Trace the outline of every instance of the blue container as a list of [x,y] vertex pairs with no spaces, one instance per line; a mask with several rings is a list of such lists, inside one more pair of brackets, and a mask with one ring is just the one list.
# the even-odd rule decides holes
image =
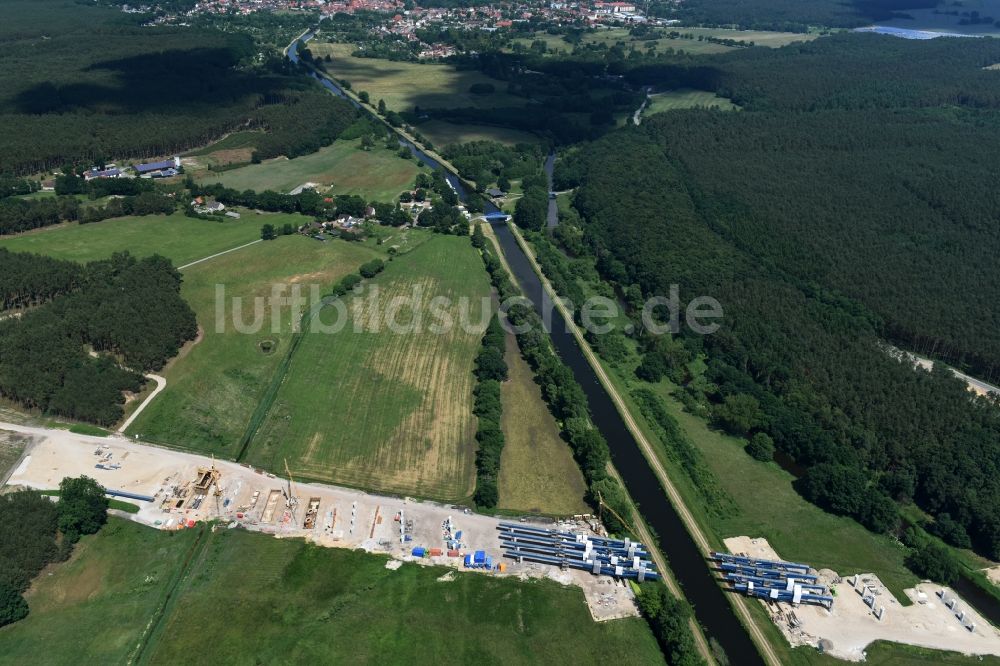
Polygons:
[[426,549],[423,547],[415,547],[412,551],[412,555],[416,557],[424,557],[426,554]]
[[480,551],[475,551],[474,556],[474,562],[478,564],[483,564],[486,560],[486,556],[485,551],[479,550]]
[[473,556],[470,554],[466,554],[464,558],[464,566],[467,568],[472,568],[473,566]]
[[486,557],[485,560],[485,566],[488,570],[493,568],[493,561],[491,557]]
[[455,539],[460,540],[461,540],[463,533],[462,531],[456,531],[454,537],[455,535]]

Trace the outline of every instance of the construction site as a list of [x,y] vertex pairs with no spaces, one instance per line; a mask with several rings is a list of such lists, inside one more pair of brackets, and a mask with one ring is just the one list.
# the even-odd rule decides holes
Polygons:
[[[134,442],[121,438],[100,438],[63,431],[24,427],[17,429],[32,438],[21,461],[11,475],[8,485],[46,490],[56,488],[64,477],[88,475],[102,485],[110,497],[135,504],[139,512],[121,516],[163,530],[187,529],[203,521],[216,521],[223,527],[268,533],[280,538],[302,538],[321,546],[356,549],[389,555],[396,561],[449,566],[472,575],[516,576],[523,578],[547,578],[582,588],[594,620],[607,620],[638,615],[634,593],[627,580],[654,580],[659,576],[642,545],[609,539],[599,521],[590,515],[546,522],[525,518],[504,520],[471,512],[468,508],[406,498],[384,496],[328,485],[296,482],[286,467],[284,478],[240,464]],[[565,543],[553,549],[538,539]]]
[[721,584],[732,593],[754,597],[766,608],[771,618],[793,646],[808,645],[834,657],[850,661],[864,661],[866,647],[875,641],[882,640],[972,655],[1000,655],[1000,632],[949,589],[933,583],[923,583],[905,591],[909,604],[901,604],[874,574],[862,573],[842,576],[829,569],[815,569],[806,564],[783,561],[765,539],[740,536],[724,540],[729,553],[713,553],[709,556]]

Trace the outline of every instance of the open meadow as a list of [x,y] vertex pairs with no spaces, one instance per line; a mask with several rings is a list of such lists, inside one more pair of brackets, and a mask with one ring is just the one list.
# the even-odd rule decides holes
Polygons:
[[326,549],[296,540],[280,540],[243,531],[223,531],[205,536],[208,542],[178,590],[178,599],[145,656],[144,663],[182,663],[194,654],[211,653],[216,663],[339,663],[362,664],[443,663],[511,664],[520,663],[597,663],[612,659],[634,664],[663,664],[658,647],[644,620],[636,618],[599,623],[591,621],[581,590],[549,581],[518,581],[468,573],[454,573],[451,569],[404,564],[397,570],[386,569],[386,557],[338,549]]
[[[627,49],[633,46],[644,51],[648,42],[655,42],[657,51],[664,52],[668,49],[699,55],[730,52],[737,47],[707,41],[703,38],[711,37],[737,41],[775,48],[799,41],[809,41],[818,37],[815,33],[801,33],[741,30],[722,28],[703,28],[675,26],[664,29],[666,33],[676,32],[682,35],[692,35],[693,39],[679,36],[650,39],[634,38],[627,28],[598,28],[595,32],[583,34],[581,43],[585,45],[603,43],[610,47],[619,42]],[[551,35],[544,32],[537,32],[529,38],[518,38],[513,41],[527,48],[535,41],[544,41],[549,52],[570,54],[573,50],[573,46],[564,40],[561,35]]]
[[[489,299],[488,277],[467,238],[436,235],[416,249],[388,263],[384,272],[368,283],[361,298],[349,300],[342,319],[334,306],[327,306],[319,315],[324,326],[344,321],[343,330],[333,334],[306,329],[271,409],[248,451],[247,462],[278,470],[286,457],[294,475],[386,492],[406,493],[448,500],[466,499],[472,492],[474,480],[475,419],[472,414],[473,364],[483,332],[463,330],[460,298],[468,298],[468,320],[476,327],[484,318],[484,298]],[[409,305],[399,307],[396,321],[405,326],[419,322],[419,331],[394,333],[384,324],[397,299],[414,297],[423,320],[415,318]],[[431,332],[437,311],[446,313],[457,324],[445,333]],[[439,296],[451,298],[451,304],[436,310],[432,300]],[[382,313],[376,329],[370,313]],[[372,308],[370,298],[377,293],[379,307]],[[355,311],[362,298],[365,311]]]
[[502,426],[505,437],[498,482],[500,509],[563,516],[591,512],[583,499],[587,490],[586,483],[567,443],[561,438],[559,428],[547,408],[530,368],[519,353],[516,341],[512,335],[508,335],[506,358],[509,370],[509,379],[501,385],[503,407]]
[[12,251],[27,252],[81,262],[107,258],[116,252],[128,251],[138,257],[160,254],[170,259],[177,266],[259,239],[261,225],[267,222],[280,226],[287,221],[300,224],[306,219],[297,215],[256,215],[245,213],[241,219],[226,218],[219,222],[190,218],[178,212],[173,214],[114,218],[90,224],[69,223],[52,227],[46,227],[17,235],[0,237],[0,246]]
[[725,111],[738,109],[740,108],[728,99],[706,91],[687,89],[680,89],[658,93],[654,93],[642,114],[647,115],[672,110],[694,108],[713,108]]
[[[146,408],[129,429],[129,434],[139,434],[145,439],[234,458],[239,452],[238,444],[259,401],[288,350],[291,333],[291,308],[281,308],[274,329],[269,310],[259,333],[242,333],[234,327],[234,296],[243,299],[242,322],[253,322],[252,304],[255,298],[269,298],[274,285],[287,285],[286,296],[294,283],[300,285],[307,297],[309,285],[316,284],[324,295],[339,278],[356,270],[360,264],[380,255],[372,245],[339,241],[322,242],[296,235],[256,244],[185,269],[182,295],[196,313],[202,335],[200,341],[186,345],[161,373],[167,380],[167,388]],[[216,298],[217,284],[225,288],[223,327],[216,328]]]
[[375,664],[419,662],[537,663],[537,659],[578,661],[624,659],[626,663],[663,664],[656,642],[644,620],[636,618],[599,623],[592,622],[581,589],[547,581],[521,581],[471,573],[449,573],[454,580],[438,581],[452,569],[405,564],[397,570],[387,570],[385,556],[314,546],[297,539],[284,539],[238,530],[212,531],[203,526],[179,532],[162,532],[113,517],[97,535],[82,538],[68,562],[50,566],[35,583],[28,597],[31,612],[25,620],[0,629],[0,664],[169,664],[199,661],[191,655],[211,654],[213,663],[309,664],[324,663]]
[[[416,108],[474,108],[519,107],[526,105],[526,99],[506,93],[506,83],[472,70],[459,70],[448,64],[423,64],[372,58],[358,58],[351,55],[355,48],[352,44],[314,42],[308,46],[316,57],[330,55],[333,61],[324,63],[327,73],[335,79],[349,81],[353,93],[368,92],[373,105],[383,99],[388,109],[399,112],[411,112]],[[452,123],[434,120],[417,124],[416,128],[438,148],[451,144],[486,139],[511,144],[525,141],[530,142],[538,140],[533,135],[515,130],[487,125]],[[469,87],[478,83],[494,85],[495,92],[488,94],[472,94]]]
[[[352,92],[368,91],[373,104],[382,98],[389,109],[400,112],[412,111],[415,106],[423,108],[446,107],[462,107],[491,108],[499,106],[523,106],[526,99],[506,94],[506,83],[472,70],[458,70],[449,64],[423,64],[372,58],[358,58],[351,55],[355,48],[353,44],[314,42],[309,43],[309,48],[316,58],[330,55],[333,61],[323,63],[328,73],[336,79],[350,81]],[[469,89],[475,83],[492,84],[498,92],[485,95],[472,94]]]
[[195,542],[196,532],[165,533],[112,516],[98,535],[82,537],[68,562],[50,565],[35,581],[26,596],[31,611],[26,619],[0,629],[0,664],[11,665],[42,663],[52,665],[128,663],[145,630],[168,594],[185,556]]
[[538,143],[538,137],[530,133],[510,128],[496,126],[459,124],[441,120],[428,120],[418,123],[415,127],[424,136],[431,141],[436,148],[440,149],[448,145],[473,141],[488,140],[510,145],[521,143]]
[[318,183],[319,191],[325,194],[357,194],[369,201],[375,200],[389,202],[395,201],[401,191],[412,188],[419,169],[415,160],[402,158],[393,150],[387,150],[381,141],[370,151],[360,149],[360,140],[335,142],[313,153],[290,160],[282,157],[221,172],[197,171],[195,176],[202,182],[217,182],[238,190],[271,190],[286,193],[308,182]]

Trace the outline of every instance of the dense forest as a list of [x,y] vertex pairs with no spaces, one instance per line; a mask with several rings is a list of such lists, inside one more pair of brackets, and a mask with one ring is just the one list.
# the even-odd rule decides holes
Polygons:
[[[948,370],[919,371],[887,353],[885,340],[942,357],[990,378],[1000,369],[995,258],[1000,250],[996,227],[1000,205],[990,181],[998,169],[997,114],[991,101],[1000,84],[981,77],[982,59],[992,58],[992,40],[942,40],[914,43],[862,35],[828,38],[853,53],[841,58],[827,46],[795,46],[764,54],[755,48],[714,60],[723,81],[743,95],[744,112],[676,111],[651,117],[638,128],[622,129],[566,157],[557,168],[557,187],[580,185],[574,199],[580,229],[557,234],[568,251],[596,256],[599,271],[630,304],[679,286],[683,300],[707,294],[723,302],[724,326],[714,335],[640,339],[645,355],[639,374],[653,382],[665,375],[686,387],[679,397],[727,431],[754,440],[756,454],[766,458],[772,446],[808,470],[797,486],[804,496],[831,511],[853,516],[875,531],[896,530],[899,520],[892,500],[911,501],[938,519],[933,528],[951,543],[969,545],[996,559],[1000,555],[1000,408],[988,398],[974,398]],[[689,360],[707,352],[708,369],[694,377]],[[926,80],[949,81],[933,100]],[[828,84],[805,85],[810,70]],[[893,68],[892,63],[908,59],[924,63]],[[868,74],[858,73],[864,56]]]
[[335,99],[276,53],[259,58],[252,36],[202,29],[140,26],[141,16],[58,0],[8,0],[0,5],[0,133],[6,138],[0,149],[0,162],[7,171],[29,173],[62,167],[66,163],[90,164],[112,158],[144,158],[173,153],[209,142],[236,128],[262,128],[268,130],[257,149],[259,158],[305,154],[327,144],[352,122],[356,113],[346,101]]
[[166,258],[155,256],[138,260],[124,253],[82,266],[3,251],[4,303],[7,307],[38,304],[24,311],[21,316],[0,318],[0,395],[30,408],[109,426],[122,418],[123,391],[138,391],[144,381],[137,371],[156,370],[177,353],[180,345],[196,336],[197,328],[194,313],[180,297],[181,277]]

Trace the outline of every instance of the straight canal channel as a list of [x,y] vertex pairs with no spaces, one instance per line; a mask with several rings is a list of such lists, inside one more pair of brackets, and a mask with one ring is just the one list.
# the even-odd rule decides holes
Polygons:
[[[731,664],[760,664],[764,663],[708,566],[705,556],[693,541],[612,401],[589,364],[559,311],[555,308],[506,222],[493,222],[492,226],[520,288],[546,322],[552,321],[549,334],[557,353],[571,370],[586,394],[594,423],[609,443],[613,461],[634,501],[638,504],[645,519],[659,537],[658,545],[669,561],[672,572],[683,588],[685,596],[694,607],[697,620],[718,644]],[[442,168],[440,164],[406,139],[400,137],[400,144],[409,147],[420,161],[434,169]],[[466,190],[457,175],[444,171],[460,199],[465,200]],[[332,81],[313,72],[313,76],[334,94],[349,99]],[[288,47],[287,55],[292,62],[297,62],[297,40]],[[555,202],[551,202],[549,226],[554,224]],[[545,162],[550,178],[554,157]],[[299,39],[306,42],[315,35],[309,31]],[[499,211],[496,207],[487,202],[487,213]],[[357,108],[367,110],[351,100]]]

